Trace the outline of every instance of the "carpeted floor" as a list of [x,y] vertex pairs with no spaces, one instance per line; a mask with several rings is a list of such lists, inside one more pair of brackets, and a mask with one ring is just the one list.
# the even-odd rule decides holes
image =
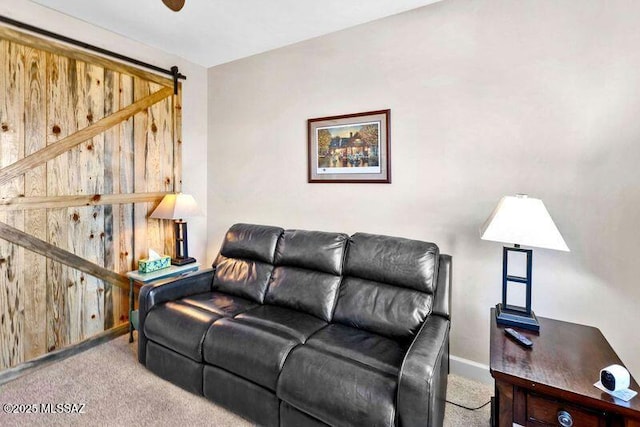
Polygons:
[[[236,427],[252,425],[246,420],[202,398],[185,391],[153,375],[137,362],[137,344],[128,344],[128,336],[124,336],[72,357],[40,369],[0,387],[0,426],[37,426],[98,425],[121,426],[135,425],[172,426],[176,425]],[[448,399],[475,408],[488,401],[492,393],[492,387],[450,374],[448,386]],[[489,405],[477,411],[470,411],[447,404],[444,426],[487,426],[489,422]],[[6,414],[7,405],[51,404],[53,410],[57,409],[56,404],[77,404],[60,407],[62,413],[38,413]],[[81,413],[64,413],[81,409]],[[24,411],[24,407],[17,409]]]
[[[489,385],[484,384],[462,377],[450,374],[448,378],[447,397],[448,401],[457,403],[469,407],[476,408],[490,401],[491,396],[493,396],[493,387]],[[451,404],[447,403],[446,408],[444,426],[453,427],[490,426],[490,404],[478,410],[472,411],[457,407]]]

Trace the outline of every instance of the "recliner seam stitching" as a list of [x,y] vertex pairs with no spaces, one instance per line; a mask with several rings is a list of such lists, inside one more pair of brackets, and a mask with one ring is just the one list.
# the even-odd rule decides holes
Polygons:
[[329,356],[332,356],[346,362],[352,363],[359,366],[376,372],[377,373],[390,378],[394,378],[395,375],[384,371],[378,368],[348,357],[335,353],[329,351],[313,345],[305,343],[308,347],[318,351],[319,352]]

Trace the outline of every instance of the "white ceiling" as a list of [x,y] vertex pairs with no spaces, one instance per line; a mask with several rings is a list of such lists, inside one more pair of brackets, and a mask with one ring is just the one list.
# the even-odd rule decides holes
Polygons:
[[195,63],[208,67],[266,51],[433,3],[440,0],[186,0],[186,4],[180,12],[172,12],[159,0],[30,0],[37,3],[152,46],[180,56]]

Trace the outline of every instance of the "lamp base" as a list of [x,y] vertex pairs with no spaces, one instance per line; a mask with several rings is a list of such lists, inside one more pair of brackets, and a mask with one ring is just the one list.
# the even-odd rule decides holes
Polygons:
[[187,257],[183,258],[172,258],[171,263],[173,265],[180,266],[196,262],[196,259],[191,257]]
[[534,312],[532,310],[530,316],[523,312],[506,308],[500,303],[496,305],[496,320],[498,324],[516,327],[538,332],[540,331],[540,326]]

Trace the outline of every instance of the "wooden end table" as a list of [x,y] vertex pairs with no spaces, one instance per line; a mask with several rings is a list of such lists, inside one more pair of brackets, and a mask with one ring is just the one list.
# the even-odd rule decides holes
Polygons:
[[[581,325],[539,317],[540,334],[520,329],[518,331],[533,341],[533,349],[523,348],[504,333],[504,326],[496,324],[495,309],[491,309],[490,344],[490,372],[495,381],[495,400],[492,413],[493,425],[511,427],[513,422],[525,426],[561,425],[558,420],[559,411],[567,411],[574,427],[640,427],[640,394],[626,403],[596,388],[593,384],[598,381],[600,370],[612,364],[619,364],[624,366],[599,329]],[[632,377],[630,389],[640,391],[637,382]]]
[[125,274],[130,280],[129,293],[129,343],[133,343],[133,331],[137,326],[137,311],[135,311],[134,290],[135,287],[139,288],[143,285],[156,281],[170,277],[174,277],[198,270],[200,266],[200,264],[196,262],[180,266],[171,265],[170,267],[148,273],[141,273],[137,270],[131,271]]

